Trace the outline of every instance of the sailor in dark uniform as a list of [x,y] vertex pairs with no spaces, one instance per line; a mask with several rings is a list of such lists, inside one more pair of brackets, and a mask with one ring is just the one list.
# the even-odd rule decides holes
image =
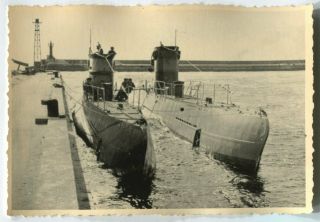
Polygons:
[[135,87],[135,85],[132,80],[131,78],[124,78],[123,83],[122,81],[121,87],[116,97],[116,100],[121,101],[126,101],[128,98],[128,94],[130,94]]
[[132,93],[130,92],[134,89],[132,88],[135,88],[135,84],[133,82],[131,78],[130,78],[126,81],[128,81],[127,84],[128,93]]
[[120,88],[117,94],[115,99],[118,101],[126,101],[128,99],[127,90],[127,86],[128,80],[129,79],[125,78],[122,83]]
[[108,62],[109,60],[110,65],[114,66],[113,65],[112,63],[114,56],[115,58],[116,52],[114,51],[114,47],[112,45],[110,49],[108,52],[107,57],[106,55]]
[[156,59],[157,61],[158,56],[158,52],[157,48],[155,48],[152,54],[150,63],[150,67],[148,69],[149,72],[153,72],[154,70],[154,64]]
[[110,50],[109,50],[107,55],[108,57],[112,57],[113,58],[116,54],[115,50],[114,52],[114,48],[115,47],[111,46]]

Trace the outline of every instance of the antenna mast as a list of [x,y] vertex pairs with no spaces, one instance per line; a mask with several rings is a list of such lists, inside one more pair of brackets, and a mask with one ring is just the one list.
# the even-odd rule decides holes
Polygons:
[[177,44],[177,29],[175,29],[175,47]]
[[92,47],[91,49],[92,44],[91,31],[91,26],[90,28],[90,42],[89,53],[93,52],[92,51]]

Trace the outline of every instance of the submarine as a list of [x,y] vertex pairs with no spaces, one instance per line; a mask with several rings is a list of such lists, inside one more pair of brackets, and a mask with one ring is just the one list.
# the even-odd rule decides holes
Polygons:
[[124,172],[140,172],[147,176],[151,177],[154,173],[155,167],[155,158],[153,150],[153,145],[148,123],[138,108],[129,104],[125,98],[127,92],[121,89],[117,91],[114,86],[114,71],[111,64],[116,54],[113,48],[105,55],[99,43],[96,52],[89,51],[90,65],[89,74],[91,75],[83,82],[83,99],[82,104],[84,112],[93,140],[93,147],[96,152],[98,160],[103,162],[107,168],[121,170]]
[[150,88],[146,90],[146,96],[143,104],[142,109],[146,116],[152,114],[158,115],[170,130],[180,137],[192,143],[193,147],[204,148],[206,153],[213,158],[223,162],[235,169],[252,174],[257,172],[263,151],[265,145],[269,134],[269,121],[266,113],[263,109],[251,110],[243,109],[229,100],[230,90],[229,86],[222,86],[218,84],[211,85],[211,89],[214,93],[219,88],[224,88],[226,101],[219,102],[214,95],[209,97],[205,94],[207,82],[195,81],[184,82],[179,80],[178,75],[180,70],[178,70],[181,53],[178,46],[165,46],[161,44],[160,46],[155,48],[152,54],[151,66],[149,71],[155,71],[155,79],[154,83]]

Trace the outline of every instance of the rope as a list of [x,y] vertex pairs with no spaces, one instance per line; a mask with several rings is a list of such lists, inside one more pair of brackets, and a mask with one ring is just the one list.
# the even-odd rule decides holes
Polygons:
[[108,57],[104,57],[106,61],[109,66],[109,68],[110,68],[113,73],[114,71],[114,70],[110,63],[109,62],[107,58]]
[[90,124],[92,128],[96,129],[95,130],[95,134],[97,135],[101,133],[111,127],[115,125],[120,124],[120,122],[115,122],[117,121],[114,122],[110,124],[98,131],[92,124]]
[[[70,99],[68,100],[74,100],[75,103],[71,109],[70,107],[70,111],[73,112],[77,104],[81,106],[74,112],[77,113],[83,106],[83,105],[80,98],[79,100],[78,98],[78,100],[71,95],[66,89],[65,91],[67,95],[68,95]],[[67,87],[69,90],[74,92],[75,93],[79,93],[75,91],[63,81],[63,86]]]
[[[73,99],[75,103],[75,105],[70,110],[76,114],[80,109],[84,107],[82,103],[81,104],[80,99],[78,100],[73,97],[66,89],[65,92],[70,98],[70,100]],[[93,131],[95,135],[97,135],[104,131],[113,125],[120,123],[120,122],[113,123],[103,128],[102,130],[98,131],[93,125],[88,122]],[[65,83],[62,79],[62,84],[68,88],[72,91],[74,91]],[[76,112],[71,110],[76,107],[76,104],[78,104],[80,105]],[[86,108],[90,109],[93,113],[94,112],[98,114],[99,113],[100,115],[100,112],[95,111],[95,110],[88,107]],[[88,136],[94,136],[85,132],[83,133],[87,135]],[[104,114],[107,116],[109,115]]]
[[[66,94],[71,98],[69,99],[73,99],[75,102],[75,103],[74,107],[70,109],[70,110],[76,114],[82,107],[83,109],[83,104],[77,100],[65,90]],[[113,123],[103,128],[102,130],[98,131],[93,125],[88,122],[96,135],[97,135],[104,131],[113,125],[115,125],[119,123],[120,122]],[[80,105],[78,109],[76,110],[78,111],[72,111],[72,109],[78,104]],[[94,112],[99,113],[95,111],[95,110],[88,107],[88,109],[89,109]],[[94,136],[85,132],[83,133],[87,135],[88,136]]]
[[67,90],[65,90],[66,94],[78,104],[82,106],[83,106],[81,102],[80,103],[80,99],[78,99],[78,100],[71,95],[72,94],[69,94]]
[[191,63],[190,61],[186,60],[187,62],[200,72],[202,72],[202,70],[198,67]]
[[79,93],[74,90],[69,86],[68,87],[68,83],[67,85],[64,81],[63,84],[63,85],[67,87],[69,90],[74,92],[75,93]]
[[81,106],[79,106],[79,107],[75,112],[74,110],[75,114],[83,107]]

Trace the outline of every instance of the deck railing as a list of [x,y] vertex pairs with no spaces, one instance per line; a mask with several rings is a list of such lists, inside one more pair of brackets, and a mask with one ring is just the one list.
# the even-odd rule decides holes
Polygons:
[[[123,101],[119,101],[119,103],[124,102],[128,102],[139,110],[143,104],[144,98],[140,95],[143,90],[147,93],[153,91],[155,95],[164,99],[169,98],[173,98],[186,100],[191,99],[197,103],[195,104],[202,105],[232,105],[230,85],[228,84],[219,84],[208,81],[207,82],[195,80],[197,81],[189,81],[183,82],[179,81],[172,83],[167,83],[163,81],[155,81],[152,87],[152,83],[146,81],[142,82],[135,87],[129,89],[131,90],[125,89],[122,85],[118,90],[116,84],[112,87],[112,94],[117,95],[121,89],[126,94],[127,100]],[[106,108],[106,90],[104,87],[83,83],[85,94],[87,99],[93,101],[93,104],[101,108],[101,106],[105,112]],[[108,100],[114,100],[114,96],[112,98]]]
[[[98,107],[103,109],[105,111],[107,110],[106,103],[107,99],[106,98],[106,93],[105,88],[100,86],[96,86],[89,84],[83,83],[83,89],[87,100],[92,101],[92,104]],[[119,104],[123,102],[128,102],[134,107],[138,108],[139,111],[140,109],[142,104],[141,103],[141,91],[146,91],[147,87],[133,87],[125,89],[123,86],[118,89],[117,90],[116,86],[112,88],[113,94],[113,95],[117,95],[120,90],[128,96],[127,100],[123,101],[119,101]],[[109,100],[114,101],[114,96]],[[130,97],[132,97],[131,100],[133,101],[129,101]],[[135,100],[135,99],[137,99],[137,104]],[[133,96],[130,96],[131,93]]]
[[97,102],[97,106],[100,107],[101,103],[103,104],[103,110],[106,110],[105,101],[105,89],[102,87],[92,85],[84,83],[83,84],[83,89],[87,100],[94,102]]
[[170,97],[186,98],[190,98],[195,99],[197,104],[222,104],[231,105],[232,103],[231,97],[232,93],[230,89],[230,84],[220,84],[214,83],[210,81],[206,82],[202,81],[195,80],[183,82],[179,81],[172,83],[168,83],[161,81],[154,81],[154,93],[159,96]]
[[222,104],[231,105],[232,103],[231,97],[232,93],[230,89],[230,84],[218,84],[211,81],[203,81],[194,80],[190,81],[182,82],[180,81],[172,83],[168,83],[161,81],[154,81],[154,93],[159,96],[167,97],[186,98],[190,98],[195,99],[197,104]]

